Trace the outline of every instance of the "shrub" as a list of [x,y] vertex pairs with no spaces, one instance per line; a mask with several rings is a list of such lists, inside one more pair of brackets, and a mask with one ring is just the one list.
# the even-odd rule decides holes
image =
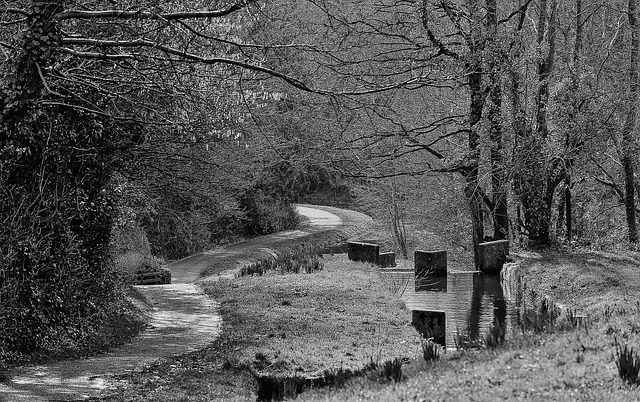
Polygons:
[[280,273],[305,273],[309,274],[324,269],[324,263],[322,259],[318,254],[321,253],[322,247],[309,245],[303,245],[288,251],[283,252],[275,257],[270,257],[245,266],[241,269],[240,276],[251,275],[262,275],[269,271],[280,271]]
[[[4,206],[0,210],[4,223],[0,228],[0,338],[0,355],[12,351],[27,354],[39,349],[50,349],[60,338],[78,339],[84,336],[93,325],[101,321],[109,309],[110,304],[119,297],[118,276],[113,270],[109,256],[108,241],[110,231],[109,200],[97,197],[90,201],[80,201],[80,193],[75,200],[53,198],[29,200],[30,195],[14,193],[14,197],[4,197],[0,202]],[[84,210],[77,211],[78,205],[84,205]]]
[[461,332],[459,328],[456,328],[456,332],[454,336],[454,344],[457,351],[462,351],[472,349],[481,349],[483,345],[481,340],[476,339],[472,337],[468,330],[465,334],[465,332]]
[[150,245],[145,230],[135,221],[127,221],[115,225],[111,232],[110,249],[113,256],[119,256],[131,252],[135,252],[146,255],[151,253]]
[[492,324],[489,330],[485,335],[484,341],[486,346],[491,349],[495,349],[496,348],[504,343],[505,335],[505,324],[499,322],[497,317]]
[[276,193],[270,193],[260,188],[249,188],[243,193],[239,199],[240,208],[244,213],[244,229],[245,235],[249,237],[269,234],[284,230],[296,228],[298,221],[298,217],[292,204],[283,196]]
[[620,345],[617,345],[616,365],[618,369],[619,376],[625,381],[630,384],[635,385],[639,385],[638,376],[640,372],[640,358],[634,350],[625,345],[623,349]]
[[387,361],[383,364],[383,374],[385,379],[389,381],[393,380],[395,382],[400,382],[403,376],[402,371],[402,366],[403,364],[401,359],[395,357],[395,359]]
[[428,339],[422,343],[422,355],[426,363],[427,362],[433,362],[439,358],[439,350],[440,346],[431,339]]
[[525,308],[522,322],[521,323],[523,330],[530,329],[538,333],[545,332],[550,332],[555,329],[556,321],[560,314],[560,310],[551,299],[544,298],[537,303],[537,307],[531,308]]

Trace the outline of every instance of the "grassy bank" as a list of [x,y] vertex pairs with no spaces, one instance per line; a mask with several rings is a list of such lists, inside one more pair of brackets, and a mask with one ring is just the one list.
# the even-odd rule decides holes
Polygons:
[[317,376],[327,369],[359,369],[371,361],[380,362],[398,357],[416,356],[419,346],[419,340],[414,330],[406,324],[410,321],[409,313],[395,297],[386,290],[383,281],[372,266],[349,261],[343,256],[326,257],[326,268],[313,274],[267,274],[263,276],[246,276],[233,281],[220,281],[204,285],[205,292],[221,302],[221,311],[229,331],[228,339],[237,346],[227,357],[236,365],[250,365],[261,374]]
[[[132,401],[255,401],[260,377],[313,377],[365,367],[373,360],[380,362],[397,357],[406,357],[402,366],[403,380],[396,382],[384,377],[381,367],[359,376],[339,381],[340,385],[308,390],[297,396],[297,400],[322,401],[390,401],[411,400],[434,401],[554,400],[565,401],[583,400],[640,401],[640,391],[620,378],[616,364],[620,346],[640,348],[640,259],[637,254],[617,255],[597,253],[523,255],[518,264],[527,292],[550,296],[565,311],[585,317],[577,328],[565,324],[548,327],[540,333],[527,329],[510,335],[503,344],[494,349],[449,351],[434,362],[424,362],[420,343],[411,327],[409,312],[400,308],[398,298],[386,291],[396,286],[381,279],[370,266],[349,262],[339,256],[328,258],[325,270],[310,274],[284,275],[273,273],[227,281],[205,283],[204,288],[213,299],[220,301],[225,324],[222,336],[209,348],[161,362],[125,377],[121,388],[101,400]],[[332,240],[331,236],[357,237],[355,229],[353,234],[323,233],[313,241]],[[252,257],[262,259],[262,253]]]
[[639,401],[640,392],[637,386],[628,384],[620,378],[616,364],[619,345],[628,345],[637,350],[640,344],[640,263],[631,255],[624,256],[588,253],[577,253],[569,255],[530,255],[520,263],[520,269],[527,288],[552,297],[567,310],[586,315],[585,324],[573,329],[563,326],[538,334],[528,331],[515,334],[503,345],[493,350],[449,352],[433,364],[417,360],[406,366],[404,373],[407,380],[398,384],[381,384],[375,380],[360,378],[349,381],[344,388],[329,391],[323,390],[310,391],[299,396],[298,400],[313,401],[354,401],[359,400],[392,401],[411,400],[434,401],[493,401],[497,400],[568,401]]
[[410,324],[410,315],[372,267],[366,264],[350,262],[343,256],[326,257],[324,269],[310,274],[290,274],[270,273],[260,276],[246,276],[230,280],[203,283],[203,290],[220,303],[224,326],[220,338],[211,346],[203,350],[158,363],[144,370],[121,378],[127,382],[101,400],[183,401],[255,401],[258,389],[257,377],[270,376],[311,378],[326,374],[363,369],[372,363],[380,363],[398,357],[415,358],[420,351],[420,339]]

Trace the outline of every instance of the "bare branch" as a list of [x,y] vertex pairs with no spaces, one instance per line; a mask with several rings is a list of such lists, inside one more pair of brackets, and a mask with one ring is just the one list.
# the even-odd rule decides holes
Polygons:
[[226,64],[264,73],[280,78],[291,85],[299,89],[307,92],[328,94],[330,92],[315,90],[309,87],[301,81],[292,77],[268,68],[232,59],[217,57],[208,58],[159,44],[155,42],[143,39],[136,39],[127,41],[109,40],[102,40],[86,38],[63,38],[62,43],[66,45],[83,45],[101,47],[144,47],[156,49],[168,54],[177,56],[187,61],[191,61],[204,64]]
[[511,13],[510,15],[505,18],[498,21],[498,25],[505,23],[511,20],[514,16],[519,15],[520,17],[518,25],[518,30],[521,30],[524,22],[524,17],[528,8],[528,7],[532,1],[533,0],[529,0],[519,8]]
[[160,20],[169,21],[193,19],[219,18],[229,15],[246,7],[256,0],[246,0],[235,4],[225,9],[219,10],[197,11],[173,13],[154,13],[142,11],[108,10],[99,11],[71,10],[60,13],[55,16],[56,20],[79,19],[101,19],[110,18],[114,19],[149,20]]
[[94,52],[88,52],[78,51],[73,49],[67,48],[60,48],[61,51],[68,54],[79,57],[84,58],[103,60],[126,60],[137,59],[137,55],[131,53],[111,54],[102,53]]
[[63,97],[62,95],[52,90],[51,89],[48,84],[42,72],[42,70],[39,64],[35,63],[36,68],[40,78],[44,86],[48,93],[61,97]]
[[10,8],[8,8],[3,11],[6,13],[18,14],[23,16],[28,17],[30,16],[30,13],[22,9]]

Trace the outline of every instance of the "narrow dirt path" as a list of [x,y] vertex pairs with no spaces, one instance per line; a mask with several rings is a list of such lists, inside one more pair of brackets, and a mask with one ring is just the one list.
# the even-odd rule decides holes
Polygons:
[[182,354],[199,349],[214,341],[219,334],[222,326],[217,303],[203,294],[195,282],[205,274],[209,275],[205,280],[213,280],[221,276],[233,276],[243,261],[251,261],[256,251],[273,253],[272,247],[284,241],[306,237],[320,232],[334,230],[343,224],[342,219],[333,213],[305,206],[297,206],[297,212],[307,219],[308,223],[298,230],[288,231],[244,241],[192,256],[172,264],[172,285],[144,286],[137,287],[153,307],[149,328],[132,342],[105,354],[87,359],[63,361],[42,365],[19,368],[10,373],[11,381],[7,384],[0,384],[0,401],[52,401],[77,400],[94,396],[108,386],[113,376],[139,369],[159,359]]

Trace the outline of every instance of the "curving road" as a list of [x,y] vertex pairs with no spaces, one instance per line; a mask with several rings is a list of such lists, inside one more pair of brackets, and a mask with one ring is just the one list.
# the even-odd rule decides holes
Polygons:
[[301,238],[322,231],[334,229],[342,225],[342,220],[334,214],[306,206],[297,206],[297,213],[306,218],[308,223],[299,229],[256,238],[197,254],[172,264],[172,285],[137,286],[153,307],[149,328],[133,341],[106,354],[86,359],[55,362],[48,364],[18,368],[10,373],[11,381],[0,385],[0,402],[26,401],[77,400],[97,395],[111,383],[114,375],[123,374],[128,371],[140,369],[158,359],[182,354],[199,349],[214,341],[221,331],[222,325],[217,303],[203,294],[195,283],[205,271],[215,273],[206,280],[214,280],[220,277],[233,277],[243,261],[249,261],[248,256],[256,250],[273,253],[272,248],[280,241]]

